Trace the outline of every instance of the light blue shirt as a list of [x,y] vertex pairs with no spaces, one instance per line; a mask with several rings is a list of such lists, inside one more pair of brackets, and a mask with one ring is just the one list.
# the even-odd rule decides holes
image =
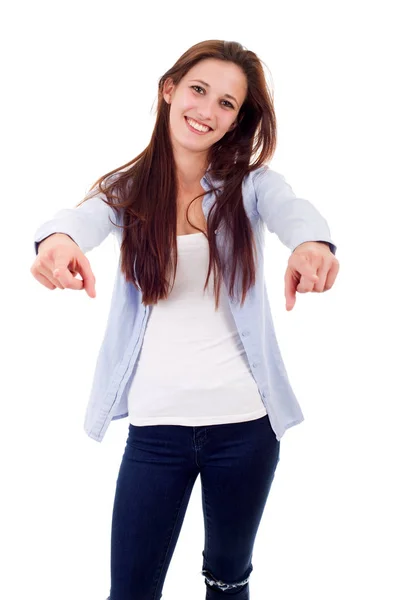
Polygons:
[[[323,241],[328,243],[334,255],[336,251],[326,220],[308,200],[297,197],[282,175],[266,166],[262,166],[244,178],[242,185],[243,205],[251,223],[257,245],[256,283],[248,292],[243,306],[228,296],[230,308],[248,358],[250,368],[277,439],[280,440],[287,429],[302,422],[304,417],[288,378],[276,337],[264,277],[264,255],[265,227],[292,251],[306,241]],[[98,355],[89,402],[86,410],[84,429],[89,437],[101,442],[112,420],[128,417],[128,391],[135,372],[151,307],[142,305],[142,292],[126,281],[118,264],[105,333]],[[122,217],[116,218],[115,211],[101,200],[106,196],[100,194],[85,201],[80,207],[59,210],[51,220],[44,223],[35,231],[34,250],[36,255],[38,243],[53,233],[63,233],[69,235],[85,254],[100,244],[112,232],[121,247],[123,230],[113,225],[109,218],[121,225]],[[201,201],[206,220],[215,198],[215,193],[209,192],[212,182],[215,186],[222,183],[212,179],[207,171],[200,184],[207,193]],[[223,228],[216,233],[217,247],[223,249]],[[226,294],[230,282],[225,280],[223,284]]]

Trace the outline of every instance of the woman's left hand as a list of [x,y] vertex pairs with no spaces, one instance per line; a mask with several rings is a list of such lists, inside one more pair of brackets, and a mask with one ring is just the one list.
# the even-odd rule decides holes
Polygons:
[[293,309],[296,301],[296,291],[300,293],[315,292],[323,292],[330,289],[333,285],[336,279],[339,269],[339,262],[331,251],[327,243],[319,242],[305,242],[296,247],[289,259],[287,269],[285,275],[285,286],[286,308],[289,311]]

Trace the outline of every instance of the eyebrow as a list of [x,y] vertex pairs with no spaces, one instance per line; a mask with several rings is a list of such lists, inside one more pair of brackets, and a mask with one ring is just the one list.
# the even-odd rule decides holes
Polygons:
[[[192,81],[196,81],[200,83],[206,87],[209,88],[210,86],[209,84],[201,80],[197,79],[195,80],[189,80]],[[239,105],[239,104],[234,96],[231,95],[227,93],[222,96],[229,98],[233,100]]]

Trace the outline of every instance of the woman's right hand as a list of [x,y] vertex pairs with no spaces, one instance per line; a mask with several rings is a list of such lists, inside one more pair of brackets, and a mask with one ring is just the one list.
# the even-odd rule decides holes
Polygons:
[[[96,296],[95,287],[95,277],[91,269],[89,261],[79,247],[67,234],[56,233],[49,236],[39,243],[38,250],[38,254],[30,270],[33,276],[44,286],[51,290],[56,288],[64,289],[66,288],[78,290],[85,289],[88,295],[93,298]],[[75,277],[78,273],[82,276],[82,280]]]

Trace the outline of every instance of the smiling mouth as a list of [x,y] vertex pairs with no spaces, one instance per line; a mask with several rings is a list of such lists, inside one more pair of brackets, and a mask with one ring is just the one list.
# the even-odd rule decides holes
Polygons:
[[[213,129],[209,127],[207,131],[202,131],[195,128],[191,126],[188,120],[188,117],[184,116],[187,125],[190,130],[191,131],[199,134],[200,135],[204,135],[212,131],[213,131]],[[194,119],[191,120],[195,121]],[[207,127],[209,126],[204,126]]]

